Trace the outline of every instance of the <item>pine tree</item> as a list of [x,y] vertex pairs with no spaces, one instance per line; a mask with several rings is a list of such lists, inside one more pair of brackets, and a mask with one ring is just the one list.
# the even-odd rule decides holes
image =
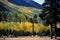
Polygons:
[[44,21],[47,26],[51,25],[51,33],[50,31],[51,40],[53,38],[52,35],[52,27],[56,28],[55,29],[55,39],[56,37],[56,33],[57,23],[60,23],[60,9],[59,11],[60,5],[60,0],[45,0],[45,2],[43,4],[44,10],[43,8],[42,14],[39,15]]

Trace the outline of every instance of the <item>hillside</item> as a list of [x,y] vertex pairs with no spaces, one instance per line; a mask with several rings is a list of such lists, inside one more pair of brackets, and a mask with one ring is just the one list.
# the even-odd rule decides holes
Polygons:
[[[18,16],[19,15],[22,20],[21,14],[22,15],[23,15],[26,20],[26,16],[28,18],[33,18],[35,14],[36,15],[38,16],[41,12],[43,10],[32,7],[20,6],[18,6],[9,2],[6,0],[0,0],[0,10],[4,12],[6,11],[10,16],[11,14],[11,17],[15,17],[12,15],[17,15]],[[2,9],[2,7],[3,7],[3,8]]]
[[33,8],[43,9],[42,5],[41,5],[36,2],[32,0],[7,0],[7,1],[16,5],[29,7],[35,7]]

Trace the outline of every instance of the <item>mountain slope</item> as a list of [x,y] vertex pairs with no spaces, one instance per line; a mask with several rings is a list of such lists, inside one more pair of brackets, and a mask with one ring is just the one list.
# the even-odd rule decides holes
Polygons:
[[[4,1],[2,0],[0,1],[1,8],[3,7],[4,9],[2,10],[3,12],[7,12],[8,15],[8,18],[7,19],[9,19],[11,21],[22,19],[24,21],[27,18],[29,19],[34,17],[34,15],[37,15],[37,16],[42,13],[41,12],[42,10],[41,9],[37,9],[32,7],[26,7],[26,6],[18,6],[8,2],[8,1]],[[17,18],[18,15],[18,18]],[[1,9],[0,10],[1,10]],[[7,10],[6,9],[7,9]],[[1,11],[0,12],[1,12]]]
[[22,6],[33,7],[40,9],[43,9],[42,5],[41,5],[37,3],[32,0],[8,0],[9,2],[17,5]]

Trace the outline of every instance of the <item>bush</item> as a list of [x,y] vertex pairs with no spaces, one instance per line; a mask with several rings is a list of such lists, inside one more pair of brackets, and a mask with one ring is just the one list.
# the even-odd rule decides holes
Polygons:
[[37,33],[38,36],[49,36],[50,34],[49,30],[44,31],[46,30],[44,30]]
[[31,36],[33,34],[29,32],[25,32],[24,35],[25,36]]
[[17,35],[20,36],[24,36],[24,31],[20,30],[22,31],[18,31]]

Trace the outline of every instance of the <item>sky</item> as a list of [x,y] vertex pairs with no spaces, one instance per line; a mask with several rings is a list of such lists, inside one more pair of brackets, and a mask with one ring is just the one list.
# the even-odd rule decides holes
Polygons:
[[42,4],[44,1],[45,0],[32,0],[40,4]]

